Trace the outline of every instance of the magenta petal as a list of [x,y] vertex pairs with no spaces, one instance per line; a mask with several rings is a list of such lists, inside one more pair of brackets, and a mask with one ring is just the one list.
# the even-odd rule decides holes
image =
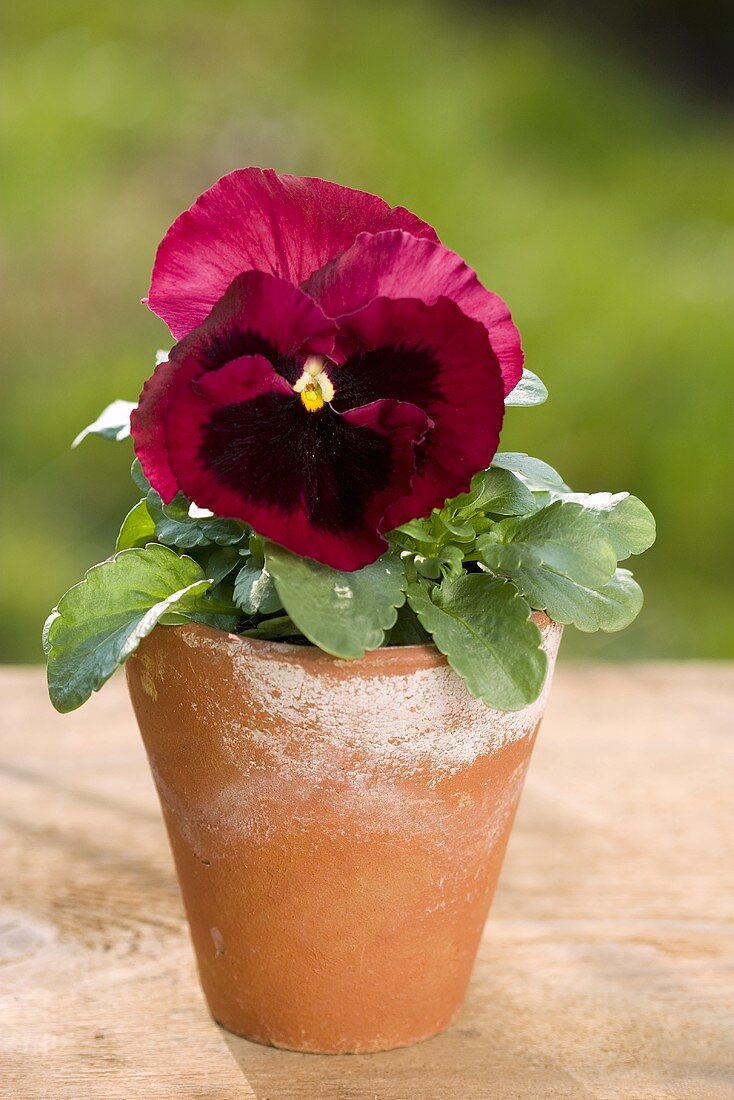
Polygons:
[[302,368],[296,360],[311,354],[332,355],[337,327],[311,298],[289,282],[276,276],[253,270],[241,274],[232,282],[201,325],[180,342],[174,352],[187,356],[195,355],[210,369],[216,369],[228,360],[245,355],[263,354],[292,384],[300,376]]
[[326,314],[335,317],[355,311],[377,297],[394,298],[418,298],[429,304],[442,296],[454,300],[467,316],[481,323],[487,331],[492,349],[500,364],[505,395],[512,390],[522,376],[523,356],[519,332],[512,321],[509,309],[502,299],[482,286],[476,274],[458,255],[434,241],[396,230],[373,235],[361,234],[347,251],[332,260],[310,278],[304,289],[317,300]]
[[169,461],[164,428],[171,404],[179,391],[200,375],[220,368],[230,361],[244,356],[263,355],[292,384],[301,372],[300,358],[309,354],[330,354],[334,343],[334,325],[308,296],[286,281],[261,272],[250,271],[235,279],[202,324],[173,348],[167,362],[161,363],[145,385],[131,419],[131,427],[137,455],[147,477],[166,503],[173,499],[180,487]]
[[358,312],[338,319],[340,338],[355,350],[331,373],[335,389],[334,406],[340,409],[353,408],[383,397],[412,403],[425,411],[432,424],[417,453],[417,471],[409,492],[388,507],[380,530],[388,531],[414,517],[427,515],[447,499],[466,490],[474,473],[489,466],[497,448],[504,412],[503,385],[498,363],[488,344],[484,327],[471,319],[449,298],[438,298],[431,306],[413,299],[397,300],[378,298]]
[[340,416],[329,405],[315,413],[307,412],[299,399],[261,357],[254,356],[204,376],[177,395],[168,420],[167,443],[173,469],[183,491],[201,507],[250,523],[258,533],[298,553],[340,569],[354,570],[374,561],[387,547],[378,530],[387,505],[407,491],[415,470],[414,450],[428,428],[426,414],[413,406],[395,401],[378,401]]
[[227,174],[202,195],[172,225],[158,248],[147,303],[152,311],[165,320],[176,339],[198,326],[237,275],[251,269],[272,273],[298,285],[343,250],[350,247],[359,233],[398,229],[436,241],[434,229],[402,207],[391,208],[379,197],[319,179],[280,175],[269,169],[247,168]]

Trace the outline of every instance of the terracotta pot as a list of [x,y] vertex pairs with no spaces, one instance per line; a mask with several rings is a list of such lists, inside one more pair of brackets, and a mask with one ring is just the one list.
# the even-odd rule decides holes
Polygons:
[[[316,648],[255,641],[197,626],[156,629],[127,664],[129,687],[166,820],[203,985],[212,1015],[228,1029],[255,1041],[301,1051],[364,1053],[422,1041],[450,1024],[462,1006],[550,683],[550,672],[541,700],[519,713],[497,713],[471,697],[464,684],[432,646],[382,648],[357,661],[335,660]],[[537,615],[552,669],[562,628]]]

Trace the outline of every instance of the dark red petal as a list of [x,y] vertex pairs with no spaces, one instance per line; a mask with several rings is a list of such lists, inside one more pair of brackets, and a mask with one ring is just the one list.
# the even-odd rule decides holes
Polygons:
[[437,240],[434,229],[401,206],[393,208],[376,196],[319,179],[280,175],[269,169],[247,168],[230,173],[201,195],[192,206],[175,220],[158,248],[147,302],[152,311],[166,321],[175,338],[180,338],[201,323],[235,277],[244,271],[254,269],[278,275],[298,285],[340,252],[351,246],[359,233],[399,228],[417,236]]
[[362,234],[346,252],[335,258],[310,278],[304,289],[318,301],[325,313],[334,318],[357,310],[378,296],[389,298],[418,298],[429,304],[441,296],[453,299],[467,316],[482,323],[489,335],[489,342],[500,364],[505,394],[512,390],[522,376],[523,356],[519,332],[512,321],[509,309],[501,298],[483,287],[474,271],[456,254],[434,241],[399,231],[389,231],[374,235]]
[[261,272],[249,271],[235,279],[201,325],[173,348],[168,361],[160,364],[145,385],[131,419],[135,448],[145,474],[166,502],[174,498],[180,487],[168,460],[164,428],[171,404],[178,392],[203,373],[221,368],[226,363],[243,356],[262,355],[292,384],[302,371],[296,356],[331,353],[334,341],[334,325],[308,296],[286,281]]
[[378,401],[339,416],[330,406],[311,414],[263,358],[253,356],[206,375],[177,395],[168,420],[167,446],[180,488],[202,508],[250,523],[258,533],[300,554],[340,569],[355,570],[375,560],[387,547],[377,530],[388,505],[407,491],[415,469],[414,452],[429,423],[423,411],[399,401]]
[[423,409],[433,423],[417,454],[417,473],[407,494],[388,508],[381,529],[387,531],[414,517],[424,516],[447,499],[467,490],[473,474],[489,466],[497,448],[504,412],[502,377],[497,360],[488,346],[485,329],[479,322],[468,319],[454,301],[439,297],[431,306],[413,299],[397,300],[378,298],[357,313],[338,319],[341,339],[349,342],[356,351],[330,373],[335,389],[334,406],[340,409],[354,407],[383,397],[409,402]]
[[208,365],[206,369],[216,369],[229,360],[246,355],[263,355],[293,384],[303,369],[296,359],[312,354],[331,356],[337,328],[311,298],[287,280],[252,269],[235,278],[200,326],[181,340],[174,351],[179,358],[193,355]]

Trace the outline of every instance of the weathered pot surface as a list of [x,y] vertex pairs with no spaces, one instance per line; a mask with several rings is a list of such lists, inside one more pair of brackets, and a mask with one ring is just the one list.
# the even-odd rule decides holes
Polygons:
[[129,687],[166,820],[203,986],[213,1016],[225,1027],[252,1040],[296,1050],[330,1053],[384,1050],[422,1040],[445,1028],[461,1009],[537,731],[543,713],[562,628],[538,614],[550,669],[541,699],[522,711],[505,715],[475,700],[435,648],[416,646],[377,649],[358,661],[335,660],[316,648],[256,641],[198,626],[155,629],[127,664]]

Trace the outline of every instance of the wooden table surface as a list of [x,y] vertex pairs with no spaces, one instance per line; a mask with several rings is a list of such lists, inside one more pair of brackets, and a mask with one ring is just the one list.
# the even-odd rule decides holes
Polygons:
[[162,822],[135,724],[119,678],[77,714],[60,718],[47,703],[40,669],[0,671],[2,737],[0,744],[0,1095],[14,1100],[103,1098],[309,1100],[561,1100],[715,1100],[734,1097],[734,666],[649,664],[632,666],[560,666],[465,1010],[452,1030],[415,1048],[375,1055],[329,1057],[278,1052],[229,1036],[209,1020],[198,984]]

